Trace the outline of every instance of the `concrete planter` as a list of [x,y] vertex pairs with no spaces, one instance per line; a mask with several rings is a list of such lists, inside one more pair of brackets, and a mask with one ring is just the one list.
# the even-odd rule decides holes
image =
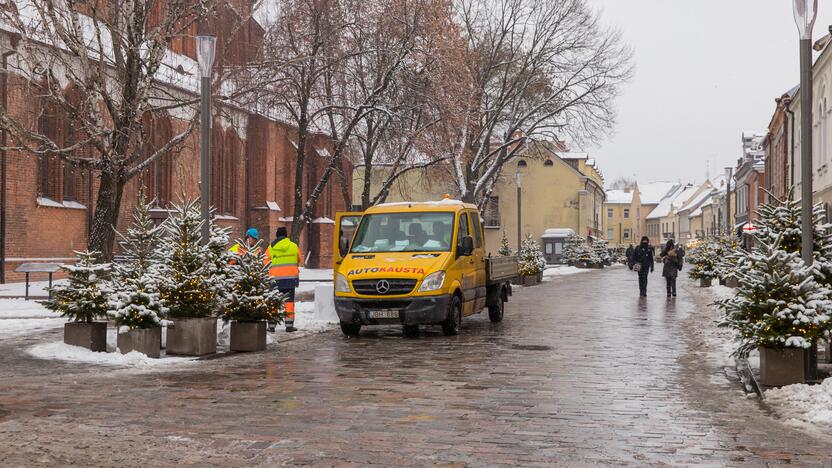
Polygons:
[[523,276],[521,277],[523,286],[533,286],[538,284],[539,283],[538,278],[537,276]]
[[266,340],[267,322],[263,321],[253,322],[242,322],[232,321],[230,331],[230,350],[233,351],[243,352],[262,351],[266,349]]
[[145,329],[133,329],[117,335],[117,346],[121,354],[126,354],[132,351],[137,351],[151,358],[161,358],[161,343],[162,327],[154,327]]
[[588,268],[593,269],[602,269],[604,268],[604,264],[602,263],[590,263],[589,265],[588,263]]
[[725,279],[725,286],[726,286],[730,288],[737,288],[738,286],[738,281],[736,278],[730,277]]
[[64,343],[70,345],[83,347],[96,352],[106,352],[106,348],[107,322],[93,322],[89,323],[79,322],[67,322],[64,327]]
[[805,371],[805,365],[806,351],[801,348],[777,348],[759,347],[760,359],[760,365],[761,383],[766,386],[781,386],[799,383],[804,383],[806,378]]
[[166,349],[168,354],[174,354],[194,356],[199,356],[216,353],[217,341],[217,328],[216,324],[217,320],[214,316],[206,318],[173,318],[173,325],[168,326],[166,344]]
[[700,278],[700,287],[711,287],[712,283],[712,279],[710,278]]

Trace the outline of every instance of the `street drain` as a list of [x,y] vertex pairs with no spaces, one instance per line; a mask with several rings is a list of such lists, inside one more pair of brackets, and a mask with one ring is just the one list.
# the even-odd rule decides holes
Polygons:
[[515,350],[538,351],[545,351],[553,349],[551,346],[541,345],[523,345],[515,344],[510,347]]

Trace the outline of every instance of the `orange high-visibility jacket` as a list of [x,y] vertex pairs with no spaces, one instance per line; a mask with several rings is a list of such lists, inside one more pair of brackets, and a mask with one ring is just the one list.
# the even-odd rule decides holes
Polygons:
[[301,263],[301,253],[299,247],[287,237],[275,243],[269,245],[267,251],[270,262],[270,267],[269,274],[272,279],[295,279],[299,278],[299,266]]

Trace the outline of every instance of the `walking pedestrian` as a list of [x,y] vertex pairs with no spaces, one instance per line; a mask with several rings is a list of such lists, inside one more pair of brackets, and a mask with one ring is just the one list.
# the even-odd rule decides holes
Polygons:
[[662,276],[666,279],[667,293],[667,297],[676,296],[676,280],[679,272],[682,268],[683,257],[684,253],[680,246],[674,245],[674,240],[668,240],[660,255],[663,262],[663,267]]
[[647,297],[648,274],[654,270],[654,251],[647,236],[643,236],[639,244],[634,250],[628,265],[630,269],[638,272],[640,295],[642,297]]
[[630,264],[634,250],[634,248],[633,244],[630,244],[628,248],[626,249],[625,254],[628,266]]
[[[297,330],[294,326],[295,312],[295,290],[299,285],[299,267],[302,258],[299,247],[288,238],[287,229],[279,226],[276,231],[276,238],[269,246],[267,251],[270,264],[269,275],[271,279],[271,288],[279,290],[284,299],[284,304],[286,332],[293,332]],[[270,324],[269,330],[274,332],[274,325]]]

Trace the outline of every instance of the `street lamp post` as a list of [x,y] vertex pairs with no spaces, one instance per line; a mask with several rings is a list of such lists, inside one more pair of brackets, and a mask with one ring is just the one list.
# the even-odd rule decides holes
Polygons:
[[729,238],[732,234],[733,228],[732,229],[733,224],[731,222],[731,210],[730,206],[731,196],[731,181],[733,174],[733,167],[725,167],[726,187],[726,231]]
[[216,37],[212,35],[196,35],[196,47],[200,78],[201,99],[200,118],[201,173],[200,180],[201,191],[200,196],[203,223],[202,228],[202,242],[205,246],[209,242],[210,234],[211,181],[210,150],[211,108],[210,92],[211,82],[211,72],[215,56]]
[[801,223],[802,227],[801,254],[804,262],[811,265],[813,258],[812,199],[813,191],[812,172],[812,76],[812,46],[811,42],[812,30],[817,14],[817,0],[794,0],[793,5],[794,19],[799,32],[800,44],[800,57],[801,155]]
[[522,198],[521,181],[521,177],[519,171],[515,175],[516,188],[517,192],[517,233],[518,237],[517,244],[518,245],[517,249],[518,255],[522,247]]

